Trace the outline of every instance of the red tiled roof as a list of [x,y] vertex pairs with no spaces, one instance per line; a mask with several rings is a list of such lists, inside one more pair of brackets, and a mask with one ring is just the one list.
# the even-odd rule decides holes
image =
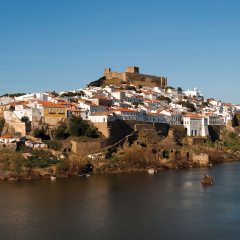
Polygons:
[[14,136],[12,135],[5,135],[1,137],[7,139],[8,138],[12,138]]
[[111,111],[116,111],[129,112],[139,112],[134,110],[128,109],[111,109]]

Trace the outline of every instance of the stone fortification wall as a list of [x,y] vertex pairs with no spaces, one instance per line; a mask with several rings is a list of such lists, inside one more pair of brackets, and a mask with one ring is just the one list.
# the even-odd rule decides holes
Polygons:
[[26,134],[31,131],[31,123],[29,122],[30,123],[20,122],[16,122],[6,121],[7,124],[9,124],[9,128],[12,127],[14,128],[15,132],[20,132],[22,136],[28,135]]
[[111,137],[110,136],[110,129],[107,122],[93,122],[92,124],[107,138]]
[[107,146],[107,142],[81,142],[71,141],[72,147],[72,151],[79,154],[83,154],[90,153],[95,151],[99,151]]
[[102,75],[108,79],[117,78],[127,83],[139,82],[154,83],[158,86],[161,87],[166,87],[167,85],[167,77],[159,77],[150,75],[140,74],[139,72],[139,68],[137,67],[127,67],[126,70],[126,72],[120,73],[115,72],[111,72],[111,69],[109,68],[104,69],[104,74]]
[[209,155],[204,153],[202,153],[198,155],[197,154],[193,154],[192,159],[193,162],[196,162],[200,164],[201,165],[208,165],[209,163]]
[[57,124],[61,121],[66,121],[66,119],[61,117],[47,117],[37,116],[33,116],[32,123],[32,128],[37,128],[43,125],[48,125],[49,127],[56,128]]
[[194,145],[203,144],[205,141],[205,139],[201,137],[191,137],[193,138],[188,138],[188,144],[190,145]]
[[209,125],[208,128],[209,134],[211,137],[212,141],[220,140],[219,139],[220,135],[222,131],[226,129],[226,125]]
[[125,121],[121,120],[118,120],[111,122],[91,123],[96,127],[97,127],[100,132],[102,132],[105,137],[109,139],[107,144],[111,145],[117,142],[125,137],[135,131],[139,131],[143,130],[148,132],[155,136],[166,137],[168,134],[169,125],[164,123],[155,123],[132,120]]

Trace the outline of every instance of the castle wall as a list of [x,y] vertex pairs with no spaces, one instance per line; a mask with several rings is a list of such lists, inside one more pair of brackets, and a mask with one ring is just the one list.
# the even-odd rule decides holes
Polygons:
[[162,136],[167,136],[168,134],[169,125],[164,123],[156,123],[148,122],[133,120],[129,120],[125,121],[121,120],[115,120],[117,121],[105,122],[93,122],[92,124],[96,127],[97,127],[100,132],[107,138],[109,139],[107,144],[113,144],[117,142],[126,136],[130,134],[135,131],[139,131],[144,130],[152,134],[149,135]]
[[5,121],[9,124],[9,128],[12,127],[15,129],[15,132],[20,132],[22,136],[28,135],[26,134],[31,131],[31,124],[29,121],[28,123],[22,122],[17,122]]
[[201,165],[205,165],[209,164],[209,155],[204,153],[200,153],[202,154],[193,154],[192,158],[193,162],[196,162],[200,164]]
[[110,68],[104,69],[104,73],[103,76],[104,76],[108,79],[117,78],[127,83],[135,82],[135,81],[139,82],[154,83],[158,86],[162,87],[166,87],[167,85],[167,77],[159,77],[150,75],[140,74],[139,72],[139,68],[137,67],[127,67],[127,71],[122,73],[113,72],[112,73]]
[[72,151],[79,154],[85,154],[93,152],[99,151],[107,146],[106,142],[79,142],[71,141],[72,147]]

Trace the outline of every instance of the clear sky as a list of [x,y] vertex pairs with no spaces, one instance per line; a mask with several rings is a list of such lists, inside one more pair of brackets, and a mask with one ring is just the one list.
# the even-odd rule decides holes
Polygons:
[[159,76],[167,77],[169,86],[180,87],[184,90],[198,88],[206,98],[212,97],[223,102],[240,103],[239,93],[240,89],[240,47],[240,0],[203,0],[199,1],[191,0],[123,0],[119,1],[111,0],[43,0],[39,1],[25,0],[7,0],[0,3],[0,94],[13,92],[26,92],[57,91],[85,88],[86,84],[101,77],[104,69],[110,67],[113,71],[124,72],[127,66],[136,66],[140,68],[140,73]]

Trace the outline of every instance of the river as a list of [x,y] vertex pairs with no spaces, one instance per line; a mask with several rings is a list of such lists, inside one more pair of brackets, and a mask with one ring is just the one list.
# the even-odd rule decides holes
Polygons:
[[[216,164],[213,168],[197,169],[185,169],[162,171],[150,176],[147,172],[94,175],[89,178],[58,178],[55,182],[48,179],[36,180],[8,181],[0,181],[0,239],[35,239],[86,239],[132,239],[216,239],[240,239],[240,162]],[[199,182],[205,173],[215,178],[215,185],[204,186]]]

